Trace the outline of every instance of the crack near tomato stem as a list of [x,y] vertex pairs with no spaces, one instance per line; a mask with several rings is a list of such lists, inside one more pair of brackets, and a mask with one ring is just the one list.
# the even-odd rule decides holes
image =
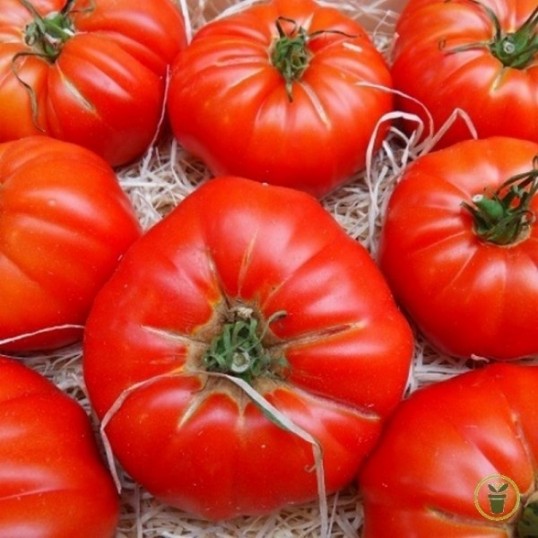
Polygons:
[[93,104],[85,97],[71,80],[67,78],[65,74],[58,67],[58,72],[62,80],[64,85],[67,90],[75,99],[78,102],[88,111],[95,116],[98,116],[97,110]]
[[283,349],[294,346],[311,344],[330,337],[352,331],[357,329],[360,330],[364,329],[367,325],[367,321],[364,320],[351,323],[337,325],[303,334],[267,345],[267,348],[272,351]]
[[251,238],[249,242],[242,258],[237,281],[238,295],[241,295],[242,288],[247,275],[250,268],[254,249],[257,243],[258,234],[259,230],[258,229],[251,231]]
[[482,528],[485,527],[497,530],[501,527],[503,531],[506,531],[506,537],[511,538],[514,536],[509,523],[503,525],[502,523],[490,521],[485,518],[475,519],[470,517],[466,517],[460,514],[456,514],[435,506],[427,505],[426,504],[425,509],[433,514],[440,519],[449,522],[453,522],[457,524],[462,524],[478,528]]
[[319,97],[312,87],[303,80],[294,81],[296,85],[302,87],[304,92],[309,99],[311,103],[313,108],[320,120],[327,130],[330,130],[332,126],[332,123]]
[[222,299],[224,303],[225,307],[224,306],[225,311],[229,311],[232,307],[232,304],[230,298],[226,292],[222,279],[215,260],[213,255],[210,249],[206,249],[206,252],[208,267],[212,275],[218,291],[219,295]]
[[199,340],[192,335],[188,335],[180,333],[170,329],[159,328],[147,325],[143,325],[142,329],[157,336],[161,336],[165,338],[170,339],[178,343],[182,343],[188,346],[194,345],[200,347],[205,348],[209,347],[209,343],[204,339],[200,338]]

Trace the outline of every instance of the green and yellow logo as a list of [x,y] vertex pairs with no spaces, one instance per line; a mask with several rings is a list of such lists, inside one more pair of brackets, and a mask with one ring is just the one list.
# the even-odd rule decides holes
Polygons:
[[477,485],[474,492],[474,503],[478,511],[484,518],[494,521],[502,521],[510,519],[517,511],[521,502],[519,489],[514,481],[510,478],[503,475],[493,474],[482,479]]

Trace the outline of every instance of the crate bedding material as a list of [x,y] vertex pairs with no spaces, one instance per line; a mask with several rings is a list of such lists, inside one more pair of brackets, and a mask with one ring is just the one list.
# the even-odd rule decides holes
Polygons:
[[[269,516],[241,518],[217,524],[203,521],[161,504],[133,482],[118,469],[122,487],[122,511],[117,538],[234,537],[321,537],[322,519],[318,501],[290,508]],[[366,170],[359,172],[345,185],[322,200],[324,206],[350,235],[365,246],[375,258],[379,231],[388,197],[406,165],[420,154],[427,152],[428,142],[419,144],[393,128],[379,151],[371,156]],[[144,228],[148,229],[202,182],[211,177],[201,162],[187,154],[172,138],[166,138],[153,147],[136,163],[118,170],[119,181],[132,200]],[[380,50],[388,57],[401,0],[351,0],[318,3],[336,7],[363,24]],[[24,359],[27,364],[45,375],[89,410],[81,373],[81,348],[78,344],[54,353],[32,354]],[[420,387],[461,373],[469,368],[467,362],[440,355],[418,336],[407,394]],[[362,523],[362,513],[359,495],[353,483],[347,489],[329,497],[326,519],[331,537],[357,537]],[[207,22],[253,4],[252,0],[237,2],[230,0],[178,0],[187,22],[187,29],[190,35]]]

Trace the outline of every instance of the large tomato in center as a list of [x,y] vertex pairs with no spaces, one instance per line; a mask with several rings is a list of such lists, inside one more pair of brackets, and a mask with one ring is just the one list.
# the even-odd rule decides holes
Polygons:
[[[312,500],[318,493],[313,445],[321,450],[327,492],[335,491],[353,479],[365,454],[375,445],[383,420],[400,401],[406,384],[412,353],[412,333],[398,309],[380,272],[364,248],[346,234],[314,198],[302,192],[232,177],[221,177],[200,187],[133,246],[97,297],[87,323],[84,344],[84,375],[89,395],[115,453],[125,470],[157,497],[170,504],[211,519],[270,512],[288,504]],[[310,436],[314,443],[292,432],[291,423]],[[261,397],[273,406],[263,411]]]

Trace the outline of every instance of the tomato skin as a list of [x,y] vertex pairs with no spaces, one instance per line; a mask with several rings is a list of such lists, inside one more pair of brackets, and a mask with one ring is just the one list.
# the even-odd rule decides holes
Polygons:
[[0,538],[70,538],[74,536],[85,538],[110,538],[114,537],[119,515],[119,502],[114,483],[100,456],[88,417],[78,403],[62,392],[49,381],[20,362],[0,356]]
[[0,312],[0,340],[22,338],[0,344],[2,351],[26,351],[60,347],[81,338],[81,329],[54,330],[36,336],[21,338],[25,334],[67,324],[83,325],[94,296],[113,271],[121,255],[142,232],[136,214],[110,166],[97,155],[82,147],[42,136],[36,136],[0,144],[0,294],[2,301]]
[[[462,206],[462,202],[471,203],[473,196],[497,188],[513,175],[533,170],[533,160],[538,153],[538,143],[495,136],[491,139],[466,141],[421,157],[411,164],[394,190],[389,203],[380,240],[379,263],[397,299],[432,344],[448,354],[463,357],[475,356],[503,360],[538,355],[538,344],[535,334],[538,318],[538,229],[532,224],[528,237],[511,245],[501,246],[481,240],[475,232],[471,213]],[[538,209],[538,200],[534,198],[529,209],[535,214]]]
[[377,440],[383,420],[400,401],[407,379],[413,347],[412,333],[405,319],[397,309],[384,279],[365,249],[347,235],[314,198],[302,192],[235,177],[219,177],[204,184],[133,245],[94,302],[85,330],[83,370],[91,403],[100,418],[115,410],[105,429],[116,457],[131,476],[164,502],[215,521],[243,514],[266,514],[284,506],[317,498],[317,490],[311,445],[273,423],[230,381],[209,375],[201,357],[233,306],[250,307],[259,317],[262,328],[279,311],[287,314],[271,321],[263,341],[275,359],[282,354],[286,362],[285,374],[263,375],[254,380],[253,387],[283,413],[318,439],[323,449],[327,489],[334,492],[353,479],[363,458]]
[[515,482],[522,496],[522,505],[533,490],[538,440],[536,433],[537,412],[534,395],[538,389],[538,367],[497,363],[418,390],[399,406],[383,433],[382,438],[364,466],[359,479],[365,511],[363,538],[375,538],[383,536],[482,538],[501,538],[514,535],[514,519],[494,522],[482,516],[474,503],[474,490],[482,479],[491,475],[505,475]]
[[[476,2],[469,0],[454,1],[436,0],[408,0],[397,24],[391,72],[397,89],[419,101],[431,112],[435,132],[447,121],[455,109],[462,109],[470,117],[479,137],[504,136],[527,139],[538,143],[538,103],[536,96],[538,89],[538,64],[535,52],[533,61],[525,68],[504,67],[501,61],[494,56],[487,46],[495,34],[495,29],[483,6],[491,8],[497,16],[503,33],[513,32],[522,26],[536,7],[536,0],[483,0]],[[437,146],[442,147],[473,137],[464,120],[458,119],[441,139]],[[417,114],[428,125],[429,120],[423,109],[406,98],[396,98],[396,109]],[[450,50],[478,43],[484,46],[456,52]],[[408,130],[417,128],[416,122],[409,122]]]
[[[25,44],[21,34],[34,17],[18,0],[2,0],[0,14],[0,114],[3,119],[0,128],[0,142],[42,133],[86,147],[99,154],[114,166],[127,163],[139,157],[146,150],[158,133],[163,109],[167,69],[175,56],[186,44],[182,14],[171,0],[113,0],[77,0],[70,16],[76,32],[64,45],[57,59],[52,63],[39,56],[26,55],[34,49]],[[42,16],[61,10],[66,0],[44,0],[34,4]],[[37,119],[33,117],[31,99],[21,80],[32,88],[37,104]]]
[[[237,175],[268,183],[301,189],[320,197],[349,180],[351,175],[365,165],[368,144],[381,117],[392,110],[391,79],[387,64],[360,25],[332,8],[322,7],[310,0],[276,0],[206,25],[195,36],[189,47],[180,53],[173,65],[168,100],[168,110],[173,132],[183,146],[203,160],[215,175]],[[308,47],[313,56],[299,81],[292,83],[291,102],[283,76],[271,62],[271,50],[278,37],[276,23],[279,16],[291,19],[308,33],[323,32],[309,41]],[[385,121],[379,129],[378,144],[384,136],[389,125]],[[294,28],[290,22],[282,22],[284,28],[289,34]],[[386,89],[372,88],[373,84]]]

